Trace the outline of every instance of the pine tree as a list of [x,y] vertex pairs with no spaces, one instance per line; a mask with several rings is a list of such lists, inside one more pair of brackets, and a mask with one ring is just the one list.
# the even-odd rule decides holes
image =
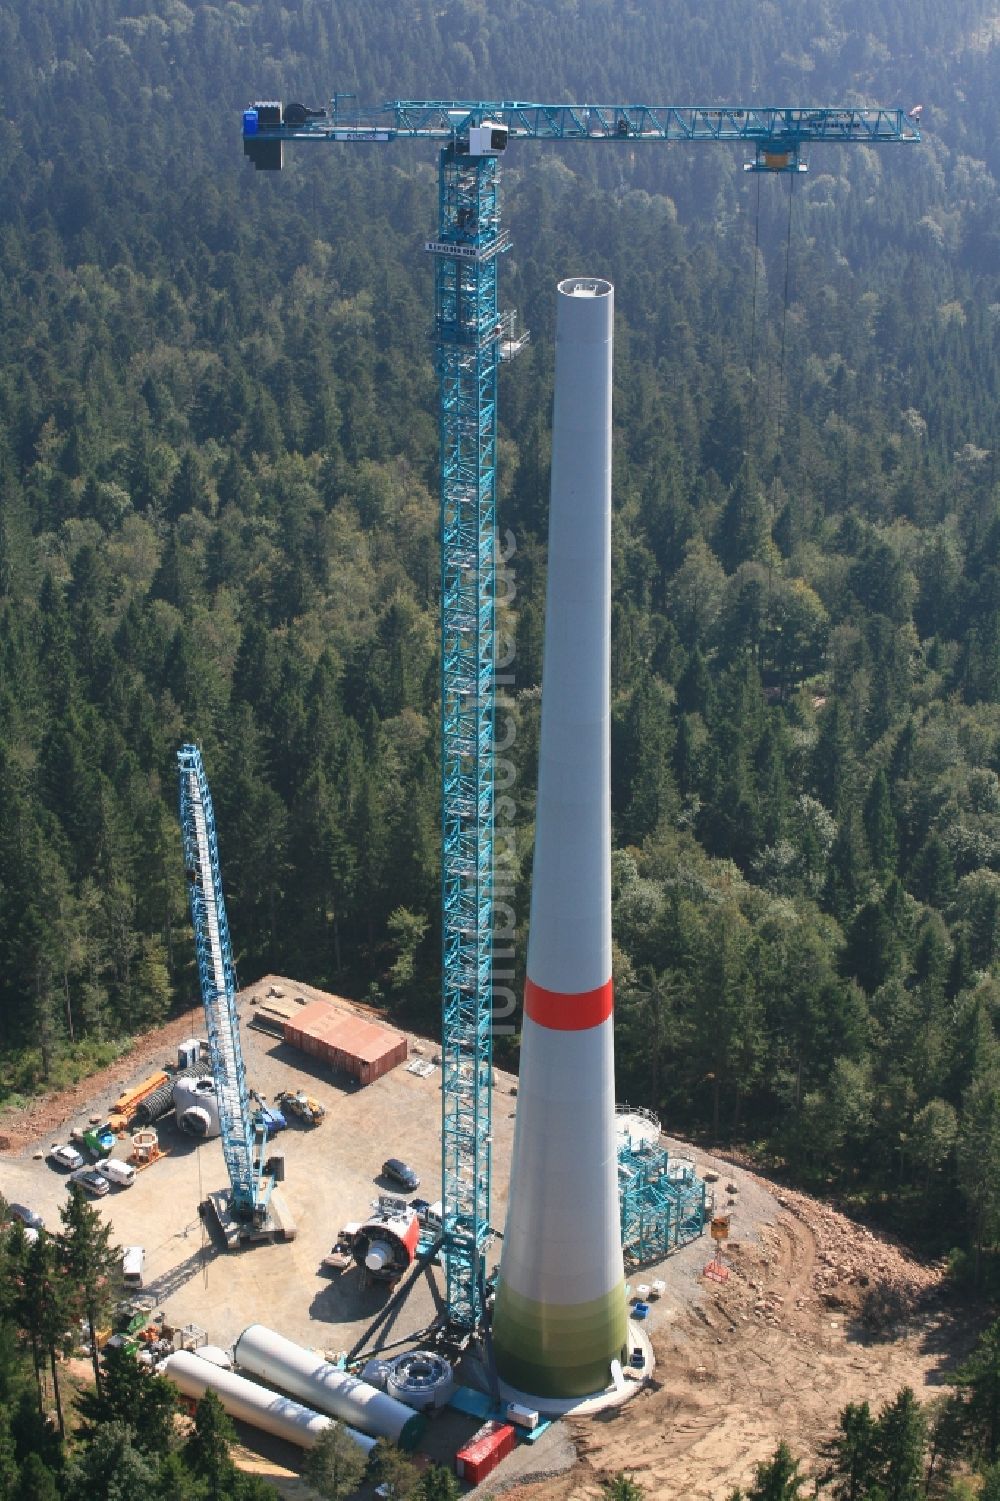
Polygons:
[[644,1501],[646,1494],[645,1490],[634,1478],[631,1474],[621,1470],[602,1486],[602,1501]]
[[1000,1320],[997,1320],[981,1335],[973,1352],[955,1374],[954,1382],[966,1395],[966,1415],[968,1427],[980,1456],[990,1465],[996,1465],[1000,1456]]
[[912,1390],[905,1386],[880,1413],[876,1425],[877,1476],[879,1485],[887,1501],[922,1501],[924,1490],[923,1472],[927,1427],[926,1420]]
[[[986,1065],[972,1080],[963,1097],[956,1153],[958,1181],[967,1205],[972,1229],[975,1258],[974,1275],[978,1283],[982,1247],[994,1241],[1000,1230],[1000,1073],[996,1066]],[[989,1421],[980,1420],[986,1454],[992,1463],[1000,1456],[1000,1380],[995,1398],[983,1375],[977,1405],[982,1412],[985,1403]]]
[[419,1473],[416,1467],[398,1445],[384,1439],[379,1441],[371,1457],[372,1466],[380,1483],[386,1487],[389,1501],[405,1501],[414,1494],[419,1478]]
[[0,1501],[12,1501],[16,1493],[19,1475],[19,1468],[17,1463],[15,1442],[11,1427],[11,1417],[9,1409],[5,1405],[0,1407]]
[[461,1494],[461,1487],[455,1476],[446,1465],[431,1465],[421,1475],[413,1494],[417,1501],[459,1501]]
[[799,1461],[794,1460],[787,1445],[781,1441],[771,1460],[757,1465],[753,1484],[747,1493],[747,1501],[798,1501],[804,1481],[799,1474]]
[[885,771],[880,768],[873,780],[864,808],[864,822],[873,869],[877,877],[884,882],[896,869],[897,841],[895,824]]
[[[133,1501],[151,1491],[155,1482],[156,1471],[133,1445],[134,1430],[127,1425],[113,1422],[101,1426],[85,1449],[73,1458],[66,1471],[64,1489],[65,1501],[93,1501],[98,1496],[104,1501]],[[232,1492],[220,1491],[213,1494],[213,1501],[226,1499]]]
[[367,1463],[364,1453],[340,1423],[332,1422],[307,1455],[303,1473],[309,1484],[327,1501],[342,1501],[356,1489],[364,1475]]
[[911,877],[914,894],[933,908],[944,909],[953,896],[955,884],[955,873],[954,862],[945,842],[936,830],[932,830],[913,863]]
[[64,1454],[63,1447],[58,1431],[52,1422],[38,1410],[38,1406],[29,1390],[24,1390],[13,1404],[11,1412],[11,1431],[15,1442],[16,1456],[22,1467],[30,1457],[36,1456],[44,1468],[54,1474],[61,1472]]
[[97,1331],[114,1304],[120,1284],[120,1251],[110,1245],[111,1227],[88,1201],[81,1185],[71,1183],[68,1197],[60,1212],[63,1229],[58,1239],[58,1258],[69,1284],[74,1290],[81,1311],[87,1322],[96,1389],[100,1397],[102,1382],[97,1337]]
[[749,561],[764,561],[771,545],[766,503],[758,486],[754,483],[748,487],[745,476],[741,475],[732,486],[716,532],[714,542],[715,552],[728,573],[733,573],[740,564]]
[[151,1495],[151,1501],[203,1501],[205,1490],[203,1483],[190,1470],[179,1453],[173,1452],[164,1457],[161,1461]]
[[873,1484],[876,1471],[876,1424],[867,1401],[860,1404],[849,1403],[839,1415],[839,1432],[822,1446],[821,1453],[827,1464],[820,1475],[821,1485],[829,1487],[833,1501],[865,1501]]
[[145,1454],[162,1456],[168,1452],[174,1433],[173,1417],[177,1409],[177,1392],[170,1382],[139,1363],[126,1347],[109,1345],[105,1348],[101,1360],[101,1381],[95,1393],[84,1393],[76,1404],[84,1419],[83,1432],[91,1435],[103,1424],[118,1420],[135,1428],[135,1445]]
[[812,758],[812,775],[816,795],[828,810],[839,820],[843,817],[853,791],[856,775],[856,760],[849,716],[839,697],[826,705],[819,722],[819,731]]
[[52,1470],[47,1467],[39,1455],[30,1452],[26,1457],[21,1467],[19,1482],[13,1494],[13,1501],[59,1501],[60,1491],[56,1478]]
[[235,1431],[217,1396],[209,1390],[198,1402],[195,1415],[194,1430],[183,1449],[183,1457],[193,1473],[204,1483],[207,1501],[228,1501],[236,1485],[236,1469],[230,1456],[230,1445],[234,1438]]
[[39,1413],[43,1413],[42,1366],[48,1360],[59,1431],[62,1436],[64,1431],[58,1364],[64,1349],[70,1313],[65,1282],[58,1263],[56,1247],[52,1237],[43,1233],[23,1250],[15,1302],[15,1318],[31,1351],[36,1380]]

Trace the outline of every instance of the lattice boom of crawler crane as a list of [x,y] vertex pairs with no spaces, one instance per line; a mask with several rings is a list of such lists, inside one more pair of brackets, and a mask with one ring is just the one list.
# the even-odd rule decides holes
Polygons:
[[218,1102],[224,1155],[232,1189],[232,1210],[239,1219],[261,1212],[270,1185],[261,1183],[255,1166],[255,1154],[262,1146],[253,1127],[240,1040],[236,1001],[237,985],[223,894],[213,805],[199,749],[187,744],[178,751],[181,831],[202,998],[205,1012],[211,1066]]

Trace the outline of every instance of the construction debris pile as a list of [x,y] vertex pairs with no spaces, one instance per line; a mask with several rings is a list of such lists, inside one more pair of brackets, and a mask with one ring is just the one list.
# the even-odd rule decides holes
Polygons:
[[[802,1308],[811,1303],[861,1319],[874,1330],[906,1319],[944,1280],[945,1264],[922,1262],[887,1236],[857,1223],[830,1206],[788,1188],[779,1189],[758,1179],[772,1194],[778,1205],[807,1228],[815,1245],[807,1283],[814,1297],[795,1296],[795,1307]],[[734,1241],[726,1258],[732,1272],[729,1301],[750,1305],[747,1310],[760,1322],[781,1323],[788,1290],[783,1284],[776,1235],[765,1227],[759,1253]],[[734,1233],[738,1222],[738,1210],[734,1211]]]
[[928,1293],[939,1286],[945,1275],[944,1262],[922,1262],[890,1238],[855,1222],[828,1205],[791,1190],[775,1192],[777,1202],[803,1222],[814,1236],[817,1249],[811,1284],[824,1301],[841,1296],[847,1287],[863,1295],[867,1291],[886,1290],[904,1307],[912,1307]]

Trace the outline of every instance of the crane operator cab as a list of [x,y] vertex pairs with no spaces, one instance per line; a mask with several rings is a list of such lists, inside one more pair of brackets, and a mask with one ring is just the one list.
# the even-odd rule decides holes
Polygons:
[[509,133],[507,125],[485,120],[478,126],[469,126],[469,156],[496,156],[502,154],[507,148]]

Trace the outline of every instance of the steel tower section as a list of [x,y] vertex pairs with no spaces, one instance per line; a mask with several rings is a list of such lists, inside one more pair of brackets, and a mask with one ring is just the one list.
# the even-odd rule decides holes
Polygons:
[[493,156],[472,156],[450,144],[440,154],[438,239],[426,247],[435,254],[435,340],[440,392],[441,514],[442,949],[442,1168],[447,1306],[452,1324],[473,1331],[481,1320],[481,1267],[490,1233],[492,1035],[492,905],[494,789],[494,684],[497,386],[501,342],[497,286],[498,255],[505,247],[500,233],[498,161]]
[[251,1219],[261,1208],[270,1185],[260,1184],[255,1166],[255,1149],[263,1145],[252,1124],[235,1000],[237,984],[224,901],[213,806],[199,748],[187,743],[178,752],[180,818],[190,906],[194,930],[200,985],[206,1020],[212,1074],[217,1093],[224,1155],[232,1190],[232,1210],[237,1218]]

